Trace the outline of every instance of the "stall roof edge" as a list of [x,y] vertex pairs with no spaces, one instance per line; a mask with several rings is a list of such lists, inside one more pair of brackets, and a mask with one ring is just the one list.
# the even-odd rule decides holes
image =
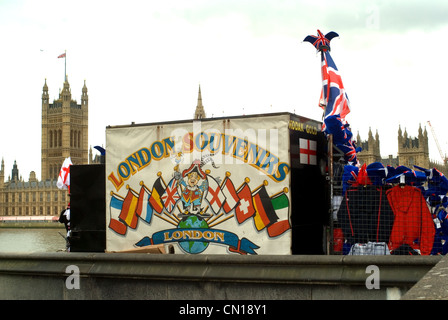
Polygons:
[[175,124],[186,123],[190,123],[196,121],[206,122],[210,121],[223,120],[228,120],[246,118],[244,119],[253,118],[258,118],[271,116],[275,116],[288,115],[294,117],[299,118],[305,121],[313,121],[319,123],[323,123],[317,120],[302,116],[293,113],[287,112],[278,112],[276,113],[270,113],[256,114],[233,116],[219,117],[199,119],[191,119],[179,120],[163,121],[147,123],[135,123],[119,125],[108,125],[105,129],[110,129],[132,127],[148,126],[157,125]]

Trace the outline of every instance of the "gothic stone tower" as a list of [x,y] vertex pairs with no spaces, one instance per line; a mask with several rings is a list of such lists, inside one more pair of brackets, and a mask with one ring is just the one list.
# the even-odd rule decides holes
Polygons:
[[402,132],[401,127],[399,127],[398,134],[398,152],[399,164],[413,169],[413,166],[416,165],[425,168],[430,168],[429,157],[428,135],[425,127],[424,133],[420,124],[418,132],[418,137],[416,138],[409,137],[405,128],[404,135]]
[[206,116],[204,108],[202,104],[202,99],[200,85],[199,87],[198,96],[198,100],[194,116],[194,119],[201,119],[206,118]]
[[365,163],[368,164],[375,162],[381,162],[380,143],[378,131],[377,130],[374,138],[371,128],[369,128],[368,139],[367,141],[362,141],[358,132],[357,138],[357,142],[358,146],[362,147],[362,152],[358,153],[358,158],[361,164]]
[[70,157],[73,164],[88,164],[88,101],[87,88],[85,82],[82,89],[81,104],[78,104],[76,100],[72,100],[71,89],[66,76],[62,90],[59,94],[59,98],[50,103],[49,98],[48,87],[46,81],[43,87],[42,100],[42,109],[41,172],[41,180],[56,180],[63,162],[65,158]]

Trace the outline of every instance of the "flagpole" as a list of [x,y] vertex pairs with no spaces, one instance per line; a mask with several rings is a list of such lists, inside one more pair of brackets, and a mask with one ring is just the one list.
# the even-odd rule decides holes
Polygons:
[[64,82],[65,82],[67,81],[66,76],[67,76],[66,69],[66,60],[67,54],[66,56],[66,51],[65,49],[64,63],[65,67],[64,65]]

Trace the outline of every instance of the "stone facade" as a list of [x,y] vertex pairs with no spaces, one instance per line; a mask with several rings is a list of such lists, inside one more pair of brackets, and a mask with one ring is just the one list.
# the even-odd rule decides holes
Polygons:
[[5,165],[2,159],[0,171],[0,216],[57,216],[67,206],[69,199],[67,190],[61,190],[57,188],[56,184],[60,169],[65,158],[70,157],[74,165],[88,164],[93,152],[88,150],[88,101],[87,88],[85,82],[82,91],[80,105],[76,100],[72,100],[70,85],[66,77],[59,98],[50,103],[48,86],[45,79],[42,96],[41,178],[41,182],[38,180],[34,171],[30,173],[28,181],[23,180],[19,173],[17,163],[14,164],[10,177],[5,182]]
[[24,181],[19,175],[19,171],[15,162],[10,176],[6,182],[5,179],[4,160],[2,160],[0,172],[0,216],[57,216],[67,206],[68,200],[67,190],[59,190],[56,185],[56,180],[51,180],[39,181],[34,171],[31,172],[28,181]]
[[41,180],[57,179],[62,163],[67,157],[71,157],[72,164],[88,164],[88,101],[87,88],[85,82],[82,89],[81,104],[72,99],[70,87],[67,78],[64,83],[58,99],[50,103],[47,83],[44,84],[42,98],[42,135]]
[[445,163],[439,163],[430,159],[429,154],[428,134],[426,128],[426,126],[423,130],[420,124],[417,137],[413,137],[408,134],[405,128],[404,133],[399,125],[397,140],[398,153],[396,157],[390,156],[383,158],[380,153],[380,140],[378,132],[373,136],[371,129],[369,131],[367,140],[362,141],[358,132],[357,139],[357,145],[362,147],[363,150],[357,155],[361,164],[365,163],[369,164],[373,162],[381,162],[385,166],[389,165],[395,167],[402,165],[412,169],[414,169],[414,165],[425,168],[435,168],[447,175],[448,171]]

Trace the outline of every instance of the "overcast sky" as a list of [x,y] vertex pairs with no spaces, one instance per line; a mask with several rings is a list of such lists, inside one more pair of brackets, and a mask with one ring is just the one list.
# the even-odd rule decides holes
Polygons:
[[351,113],[346,117],[355,135],[359,132],[363,140],[367,139],[368,129],[380,134],[382,157],[397,153],[397,134],[399,125],[413,137],[417,137],[419,125],[426,126],[429,137],[431,159],[442,161],[427,121],[431,121],[443,152],[448,154],[448,137],[445,124],[447,103],[445,99],[447,68],[443,59],[447,48],[448,20],[448,2],[444,0],[363,1],[253,0],[170,0],[162,1],[38,0],[0,0],[0,33],[2,37],[0,55],[0,91],[1,97],[0,156],[5,160],[6,180],[16,159],[20,173],[27,182],[31,170],[41,179],[41,102],[42,88],[46,78],[51,101],[57,99],[64,80],[64,60],[56,57],[67,51],[67,72],[73,98],[80,103],[82,86],[86,80],[89,98],[89,146],[105,145],[105,126],[112,125],[191,119],[195,110],[199,84],[202,92],[203,104],[208,117],[215,117],[272,112],[291,112],[320,121],[323,112],[317,106],[321,88],[320,58],[311,44],[302,42],[306,35],[334,31],[341,36],[332,40],[332,56],[340,72],[351,103]]

